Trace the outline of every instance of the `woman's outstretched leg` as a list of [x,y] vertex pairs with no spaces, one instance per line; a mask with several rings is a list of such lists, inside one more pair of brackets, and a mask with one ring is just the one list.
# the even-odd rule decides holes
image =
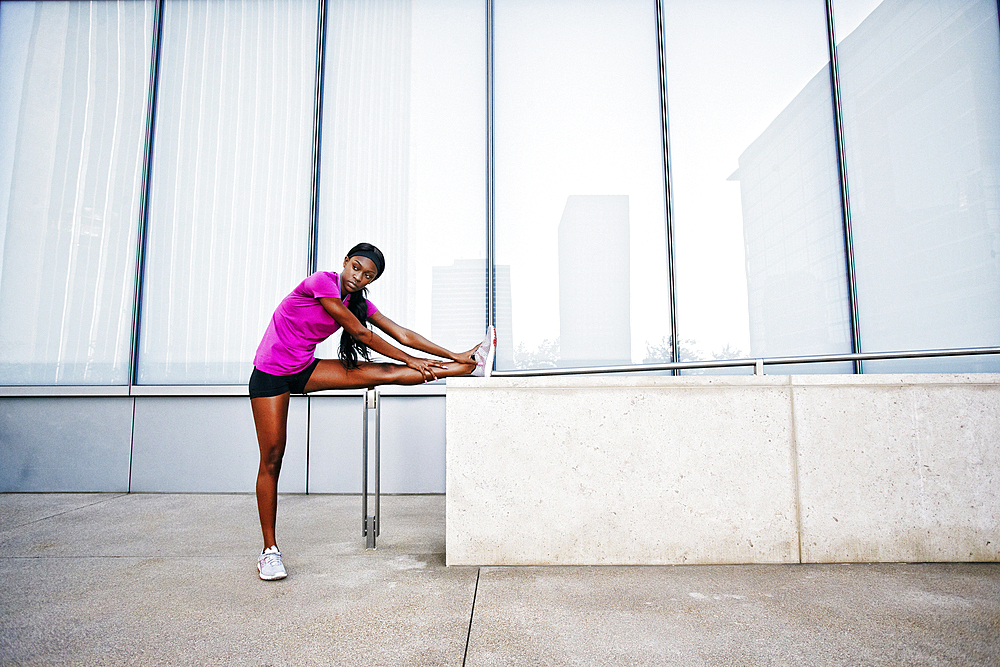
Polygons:
[[250,399],[260,451],[260,462],[256,485],[256,495],[265,550],[276,545],[275,529],[277,502],[277,484],[286,443],[287,418],[289,403],[289,393],[272,397],[261,397]]
[[[329,389],[350,389],[365,388],[383,385],[414,385],[423,384],[426,380],[420,372],[405,365],[392,363],[361,363],[356,368],[348,369],[338,360],[320,360],[305,387],[305,393]],[[446,362],[443,367],[435,372],[438,379],[470,374],[476,367],[475,363]]]

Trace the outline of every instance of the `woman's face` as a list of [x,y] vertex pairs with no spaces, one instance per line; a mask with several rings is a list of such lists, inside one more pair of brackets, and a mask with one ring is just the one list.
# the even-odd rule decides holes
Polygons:
[[354,293],[359,291],[365,287],[377,277],[377,268],[375,264],[371,259],[361,256],[354,256],[345,258],[344,263],[344,269],[340,275],[341,289],[349,293]]

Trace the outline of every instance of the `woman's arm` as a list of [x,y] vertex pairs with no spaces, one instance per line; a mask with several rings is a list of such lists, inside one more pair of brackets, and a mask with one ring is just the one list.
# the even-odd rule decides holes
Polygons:
[[475,362],[474,354],[475,348],[469,352],[457,353],[452,352],[436,344],[419,334],[399,325],[381,313],[376,311],[369,319],[372,323],[386,334],[406,347],[461,363]]
[[[397,360],[418,371],[427,379],[437,379],[436,370],[445,368],[444,363],[437,360],[414,357],[392,345],[363,325],[343,303],[341,299],[330,297],[319,297],[319,302],[324,308],[343,328],[345,334],[350,335],[381,355]],[[373,316],[372,321],[376,323]]]

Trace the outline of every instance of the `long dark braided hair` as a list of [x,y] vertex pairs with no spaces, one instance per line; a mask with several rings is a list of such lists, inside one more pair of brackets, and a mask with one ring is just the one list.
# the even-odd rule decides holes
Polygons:
[[[370,362],[370,351],[367,345],[345,332],[341,336],[339,347],[339,358],[347,369],[356,368],[359,362],[359,357]],[[350,250],[347,255],[348,258],[359,255],[371,259],[376,265],[378,271],[376,279],[383,273],[385,264],[384,256],[378,248],[369,243],[359,243]],[[349,295],[349,301],[346,305],[363,326],[367,327],[367,286],[358,291]]]

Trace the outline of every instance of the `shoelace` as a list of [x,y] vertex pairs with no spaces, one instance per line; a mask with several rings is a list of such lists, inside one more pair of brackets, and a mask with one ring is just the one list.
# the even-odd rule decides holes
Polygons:
[[275,565],[276,563],[280,564],[281,560],[280,553],[266,553],[261,555],[264,557],[262,562],[264,565],[271,566]]

